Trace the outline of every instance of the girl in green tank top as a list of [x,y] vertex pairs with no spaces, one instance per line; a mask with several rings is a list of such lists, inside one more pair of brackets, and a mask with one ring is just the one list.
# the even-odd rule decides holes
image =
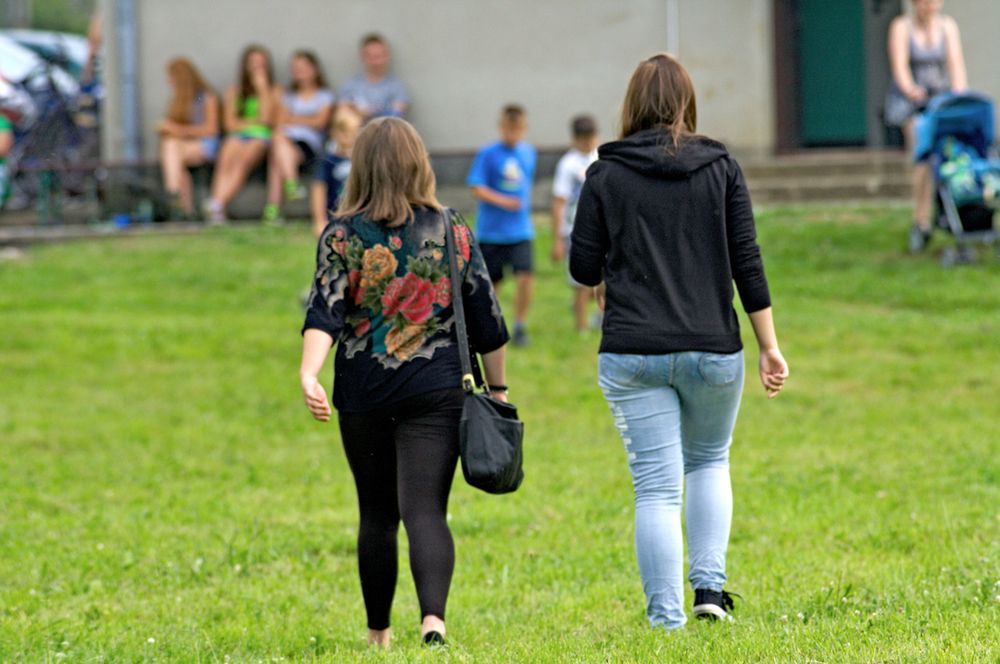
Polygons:
[[261,115],[261,104],[258,96],[254,95],[244,98],[240,114],[240,118],[246,123],[238,133],[239,137],[247,139],[252,138],[263,140],[270,140],[272,132],[271,127],[258,121]]
[[262,46],[252,45],[245,49],[241,58],[238,83],[227,90],[224,102],[224,125],[226,137],[221,146],[213,178],[212,195],[203,212],[210,223],[224,223],[226,219],[226,207],[244,185],[247,177],[267,155],[277,110],[277,90],[273,83],[273,70],[269,54]]

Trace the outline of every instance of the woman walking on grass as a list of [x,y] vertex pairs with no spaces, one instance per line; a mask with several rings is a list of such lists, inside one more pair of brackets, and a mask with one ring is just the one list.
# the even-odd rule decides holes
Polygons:
[[773,327],[770,297],[759,250],[749,196],[741,170],[722,144],[696,134],[696,105],[693,85],[685,69],[674,58],[661,53],[641,63],[631,78],[623,105],[621,139],[601,146],[598,160],[589,170],[579,201],[572,237],[570,263],[571,275],[582,284],[597,286],[599,302],[606,302],[599,362],[599,381],[624,442],[635,491],[635,533],[637,554],[651,625],[672,629],[685,625],[681,513],[682,495],[686,487],[687,540],[696,617],[729,619],[733,601],[725,589],[725,564],[732,509],[728,453],[743,387],[744,363],[738,321],[733,306],[733,281],[752,323],[760,351],[760,379],[769,397],[778,395],[789,375]]
[[[319,239],[316,274],[304,327],[304,346],[300,377],[306,404],[316,420],[329,421],[332,411],[318,377],[331,347],[336,343],[334,401],[345,451],[357,487],[360,515],[358,558],[371,645],[390,645],[390,611],[397,578],[397,530],[402,519],[410,545],[410,561],[421,610],[423,642],[430,644],[444,643],[445,607],[454,566],[454,545],[446,519],[448,497],[459,453],[458,428],[464,397],[451,297],[463,297],[471,349],[483,355],[486,377],[495,397],[506,401],[504,347],[509,337],[481,253],[464,221],[436,200],[435,180],[423,142],[410,124],[398,118],[373,119],[358,136],[352,154],[352,166],[341,205]],[[463,292],[452,293],[445,232],[455,234]]]

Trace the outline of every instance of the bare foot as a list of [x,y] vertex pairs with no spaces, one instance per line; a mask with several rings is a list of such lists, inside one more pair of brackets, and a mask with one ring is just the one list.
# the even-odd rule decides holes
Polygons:
[[389,649],[391,638],[391,628],[387,628],[383,630],[369,630],[368,635],[368,645],[385,649]]

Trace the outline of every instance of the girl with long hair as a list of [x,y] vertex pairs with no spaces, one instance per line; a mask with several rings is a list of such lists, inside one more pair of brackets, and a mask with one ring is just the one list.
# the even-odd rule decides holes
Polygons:
[[670,55],[658,54],[640,63],[629,82],[622,110],[620,139],[602,146],[582,188],[571,238],[570,269],[578,283],[600,287],[597,298],[605,310],[599,360],[599,381],[624,444],[635,491],[635,543],[650,624],[672,630],[685,625],[681,513],[682,497],[686,491],[686,528],[690,568],[688,577],[695,594],[695,617],[729,619],[733,601],[726,589],[726,557],[732,512],[729,452],[743,388],[744,362],[738,318],[733,306],[734,282],[759,344],[759,377],[769,398],[779,394],[789,371],[779,349],[772,318],[770,294],[758,245],[749,195],[741,169],[722,144],[696,133],[697,109],[694,88],[687,71]]
[[301,50],[293,54],[291,64],[292,85],[290,90],[281,95],[277,112],[276,126],[269,155],[268,176],[268,201],[263,214],[264,222],[273,222],[279,218],[282,196],[290,200],[298,200],[304,198],[307,192],[299,180],[299,169],[303,164],[310,165],[322,154],[325,129],[329,126],[336,97],[328,87],[320,64],[315,54],[307,50]]
[[192,62],[184,58],[177,58],[168,62],[167,77],[173,91],[165,119],[159,124],[160,146],[160,161],[165,190],[172,199],[172,206],[181,216],[189,217],[194,214],[191,177],[188,168],[212,161],[216,158],[219,147],[219,118],[218,97]]
[[221,148],[212,183],[212,197],[208,202],[206,212],[210,222],[223,223],[226,219],[226,205],[236,196],[252,169],[266,157],[272,134],[272,128],[276,116],[277,104],[272,64],[269,53],[263,46],[251,45],[246,48],[241,56],[237,84],[225,90],[223,123],[226,135]]

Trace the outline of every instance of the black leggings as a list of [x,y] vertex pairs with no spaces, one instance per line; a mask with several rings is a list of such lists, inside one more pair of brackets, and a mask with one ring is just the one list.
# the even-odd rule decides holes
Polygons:
[[360,525],[358,539],[359,570],[369,629],[380,630],[389,627],[391,606],[397,579],[397,533],[401,517],[409,539],[410,561],[422,616],[435,615],[443,619],[454,565],[454,545],[446,519],[448,498],[459,454],[458,429],[464,394],[461,389],[427,392],[378,411],[339,414],[340,430],[347,458],[355,479],[359,499]]

